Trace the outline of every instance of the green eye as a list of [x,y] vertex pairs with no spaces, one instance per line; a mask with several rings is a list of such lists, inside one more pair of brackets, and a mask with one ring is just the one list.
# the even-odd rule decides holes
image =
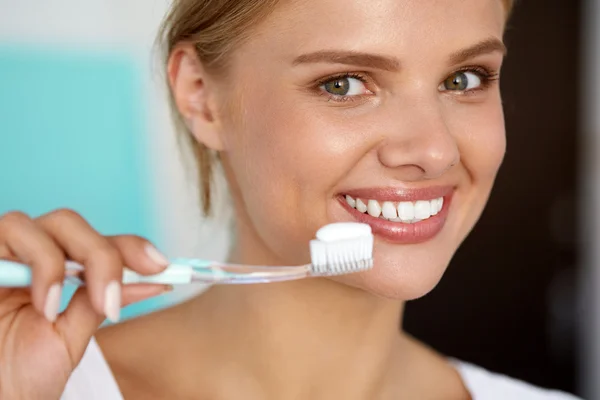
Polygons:
[[339,96],[343,96],[347,95],[350,89],[350,83],[348,78],[337,78],[328,82],[323,85],[325,90],[329,93],[335,95]]
[[476,74],[472,72],[456,72],[448,77],[441,86],[441,90],[456,91],[464,91],[477,88],[481,86],[482,82],[480,77]]
[[447,78],[444,82],[444,86],[446,90],[450,90],[465,91],[468,86],[469,80],[465,73],[456,73]]

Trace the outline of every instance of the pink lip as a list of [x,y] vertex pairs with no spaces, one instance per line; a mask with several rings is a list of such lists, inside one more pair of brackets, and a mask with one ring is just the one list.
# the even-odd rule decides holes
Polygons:
[[[450,186],[444,187],[433,187],[421,189],[372,188],[345,191],[339,198],[341,204],[356,221],[370,225],[374,234],[390,242],[398,244],[413,244],[422,243],[435,237],[443,228],[447,218],[454,188]],[[346,194],[362,200],[375,199],[379,201],[391,201],[395,202],[406,201],[430,200],[441,197],[445,198],[442,210],[438,214],[420,222],[409,224],[388,221],[380,218],[376,218],[362,213],[348,205],[345,199]]]

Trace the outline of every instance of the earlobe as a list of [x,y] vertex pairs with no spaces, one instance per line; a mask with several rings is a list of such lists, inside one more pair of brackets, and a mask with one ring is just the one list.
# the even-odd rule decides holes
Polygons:
[[197,140],[209,148],[218,151],[223,150],[223,144],[221,137],[214,100],[211,93],[207,75],[200,61],[192,44],[182,44],[173,50],[169,58],[167,69],[169,85],[177,108],[187,126]]

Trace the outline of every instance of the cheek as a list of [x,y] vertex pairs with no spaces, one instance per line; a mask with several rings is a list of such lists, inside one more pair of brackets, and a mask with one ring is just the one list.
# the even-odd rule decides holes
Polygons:
[[259,236],[283,259],[289,260],[301,258],[305,261],[308,256],[308,242],[319,227],[329,222],[326,204],[335,195],[334,187],[356,162],[350,154],[356,152],[356,139],[351,133],[347,135],[339,133],[344,130],[337,125],[344,122],[325,118],[316,108],[323,105],[298,104],[298,95],[285,97],[272,96],[277,90],[260,90],[258,83],[255,87],[246,89],[240,105],[243,121],[229,124],[225,129],[228,133],[227,147],[228,159],[237,182],[245,211]]
[[455,139],[461,155],[461,169],[456,169],[459,180],[459,189],[453,201],[453,211],[448,220],[446,229],[434,239],[426,243],[413,246],[396,246],[376,241],[375,253],[376,257],[376,268],[369,272],[333,278],[340,282],[367,290],[388,298],[409,300],[417,298],[427,293],[437,285],[457,248],[473,227],[485,205],[498,170],[504,156],[506,146],[503,114],[499,100],[476,106],[472,105],[459,108],[453,106],[451,115],[446,115],[446,122],[450,131]]
[[504,157],[506,146],[506,140],[504,118],[500,100],[480,105],[479,110],[474,110],[454,120],[452,130],[457,133],[456,138],[461,156],[461,162],[471,179],[475,189],[480,188],[489,191]]

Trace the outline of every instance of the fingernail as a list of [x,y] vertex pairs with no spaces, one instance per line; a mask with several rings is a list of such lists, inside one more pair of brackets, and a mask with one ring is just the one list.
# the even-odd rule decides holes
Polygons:
[[104,308],[104,312],[107,318],[112,322],[118,322],[120,317],[121,299],[121,287],[119,282],[115,281],[111,281],[106,287],[105,292]]
[[49,289],[47,294],[46,301],[44,307],[44,315],[46,319],[50,322],[54,322],[56,321],[60,305],[61,295],[61,285],[58,283],[54,283]]
[[155,263],[161,266],[168,266],[170,263],[166,256],[165,256],[161,253],[153,246],[149,244],[145,246],[145,251],[148,257]]
[[165,293],[172,292],[174,288],[173,285],[165,285],[163,289],[163,293]]

